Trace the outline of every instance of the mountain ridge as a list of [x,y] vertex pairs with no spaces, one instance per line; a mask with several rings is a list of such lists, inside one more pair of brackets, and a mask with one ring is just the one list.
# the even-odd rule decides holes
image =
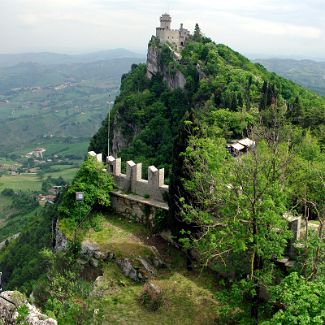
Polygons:
[[252,61],[259,63],[266,67],[267,69],[295,82],[318,93],[323,96],[325,96],[325,61],[318,61],[307,59],[303,59],[299,60],[291,59],[272,58],[268,59],[256,59]]
[[20,63],[26,63],[26,62],[42,64],[46,65],[50,65],[74,63],[86,63],[103,60],[107,60],[121,58],[140,58],[145,56],[126,49],[120,48],[111,49],[92,52],[84,54],[67,54],[51,52],[35,52],[16,54],[0,54],[0,68],[5,67],[9,67],[14,66]]

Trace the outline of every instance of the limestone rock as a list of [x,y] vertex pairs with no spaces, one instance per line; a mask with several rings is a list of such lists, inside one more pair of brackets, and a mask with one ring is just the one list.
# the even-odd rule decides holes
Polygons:
[[17,233],[10,237],[0,243],[0,251],[6,247],[10,242],[16,239],[20,236],[20,233]]
[[156,275],[157,273],[156,269],[152,266],[146,258],[140,257],[136,260],[140,263],[141,267],[140,270],[139,270],[145,278],[149,278],[152,276]]
[[96,268],[99,266],[99,260],[98,260],[95,258],[90,258],[89,262],[90,264],[91,265]]
[[151,246],[150,249],[153,254],[152,258],[151,256],[151,261],[154,267],[159,268],[166,268],[168,267],[166,263],[164,262],[160,256],[158,249],[154,246]]
[[[169,73],[166,67],[161,66],[159,60],[159,48],[153,47],[149,47],[147,55],[147,76],[150,80],[154,74],[160,73],[163,77],[163,79],[166,83],[169,89],[174,90],[178,88],[184,89],[186,82],[184,75],[178,70],[177,70],[172,74]],[[176,53],[174,53],[175,59],[179,59]]]
[[91,242],[87,240],[86,240],[81,243],[81,250],[80,252],[81,256],[90,258],[94,257],[95,253],[99,251],[99,246],[95,243]]
[[0,293],[0,321],[7,325],[16,325],[16,320],[19,314],[17,309],[25,304],[28,310],[28,314],[24,320],[26,324],[37,325],[57,325],[57,321],[48,317],[40,312],[36,307],[28,303],[26,299],[20,292],[16,291],[8,291]]
[[95,259],[98,261],[103,260],[105,260],[112,255],[108,252],[104,252],[100,250],[99,246],[95,243],[86,240],[82,242],[81,246],[81,250],[80,255],[88,260]]
[[55,250],[58,251],[67,251],[69,242],[67,238],[59,228],[59,226],[58,221],[56,225],[55,236]]
[[57,325],[57,321],[51,318],[49,318],[45,315],[39,312],[39,311],[35,306],[28,304],[27,305],[27,306],[29,310],[29,315],[27,316],[26,321],[28,324],[37,325]]
[[103,287],[105,283],[104,281],[104,277],[102,276],[98,276],[95,281],[94,284],[92,291],[90,292],[90,296],[93,297],[100,297],[104,296],[105,290],[105,288]]
[[123,274],[131,279],[136,282],[140,282],[142,280],[142,276],[139,276],[138,272],[136,270],[133,266],[128,258],[123,258],[125,259],[118,259],[116,262],[117,264],[120,268]]

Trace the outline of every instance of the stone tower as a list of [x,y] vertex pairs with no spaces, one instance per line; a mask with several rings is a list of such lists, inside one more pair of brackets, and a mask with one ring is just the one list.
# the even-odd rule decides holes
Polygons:
[[170,15],[166,13],[160,17],[160,27],[156,27],[156,36],[160,41],[162,43],[168,43],[174,45],[176,49],[179,53],[184,46],[186,41],[190,34],[188,30],[183,27],[183,24],[181,24],[180,29],[171,29],[171,22],[172,20]]
[[171,22],[172,20],[170,15],[166,13],[164,14],[160,17],[160,28],[168,30],[170,30]]

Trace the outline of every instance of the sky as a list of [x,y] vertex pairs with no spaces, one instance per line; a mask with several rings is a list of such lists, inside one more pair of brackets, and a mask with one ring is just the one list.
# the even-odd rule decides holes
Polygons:
[[178,29],[180,22],[184,23],[184,27],[192,31],[195,23],[199,23],[202,32],[217,43],[223,43],[244,54],[259,57],[281,57],[325,59],[325,0],[185,0],[82,0],[0,0],[0,53],[14,53],[48,51],[66,53],[81,53],[114,48],[126,48],[141,53],[145,53],[149,41],[159,23],[159,16],[164,12],[170,13],[173,19],[172,26]]

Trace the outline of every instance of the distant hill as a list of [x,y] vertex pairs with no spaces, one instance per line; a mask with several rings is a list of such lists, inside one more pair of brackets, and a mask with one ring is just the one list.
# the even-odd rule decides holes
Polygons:
[[[46,146],[51,142],[65,142],[72,138],[76,141],[85,142],[96,132],[108,109],[107,104],[108,99],[113,100],[118,92],[121,78],[123,74],[129,71],[132,64],[143,62],[145,59],[133,58],[121,58],[92,62],[49,65],[34,63],[22,63],[10,67],[0,68],[0,155],[11,153],[24,148],[39,145]],[[78,154],[82,154],[81,150]]]
[[121,75],[129,70],[131,65],[134,63],[144,62],[144,58],[117,58],[113,59],[90,62],[78,63],[53,64],[49,65],[29,62],[25,63],[20,63],[14,66],[0,68],[0,94],[4,95],[13,88],[36,87],[54,86],[64,82],[81,82],[84,80],[95,80],[96,82],[101,81],[104,83],[109,83],[112,79],[118,86],[119,84]]
[[325,96],[325,62],[318,62],[310,60],[303,60],[281,59],[257,59],[253,61],[260,63],[269,70],[276,73],[297,83],[318,93],[323,96]]
[[113,49],[95,52],[86,54],[76,55],[71,55],[56,53],[47,52],[37,53],[8,54],[0,54],[0,67],[8,67],[16,65],[22,63],[35,63],[44,65],[61,64],[82,63],[86,63],[98,61],[103,60],[110,60],[120,58],[140,58],[144,56],[125,49],[117,48],[119,49]]

